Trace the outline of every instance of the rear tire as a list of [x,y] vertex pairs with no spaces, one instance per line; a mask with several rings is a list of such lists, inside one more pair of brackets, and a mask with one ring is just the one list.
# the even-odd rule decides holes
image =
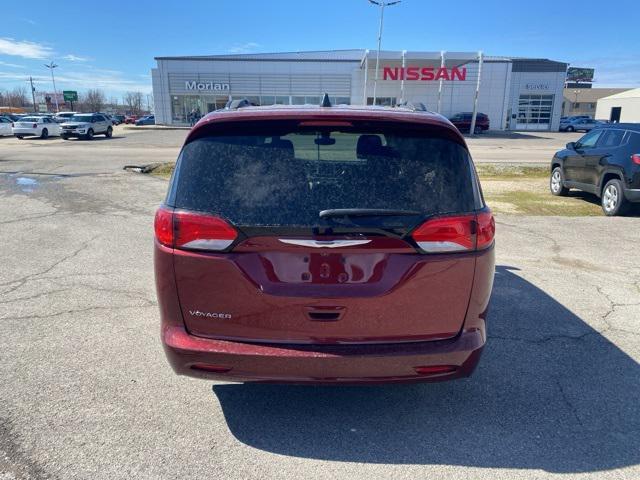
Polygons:
[[22,135],[16,135],[17,138],[21,140],[24,138]]
[[477,135],[482,133],[483,131],[481,127],[477,126],[475,126],[474,130],[474,134],[476,134]]
[[47,139],[49,135],[48,132],[48,131],[46,128],[42,130],[40,137],[42,139]]
[[564,178],[561,167],[556,167],[552,172],[550,178],[550,190],[553,196],[567,196],[570,190],[564,186]]
[[64,140],[68,140],[69,138],[69,136],[65,135],[61,135],[62,139]]
[[85,137],[86,140],[92,140],[94,135],[94,133],[93,129],[89,129],[86,134]]
[[612,179],[607,182],[602,192],[601,203],[603,211],[606,216],[622,216],[629,210],[629,203],[625,197],[622,182],[618,179]]
[[571,126],[567,127],[565,131],[570,132],[574,132],[575,130],[575,128]]
[[111,138],[113,133],[113,130],[111,126],[109,126],[105,134],[106,139],[107,138]]

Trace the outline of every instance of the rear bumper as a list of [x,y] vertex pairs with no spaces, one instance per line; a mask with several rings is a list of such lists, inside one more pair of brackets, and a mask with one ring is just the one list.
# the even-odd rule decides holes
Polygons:
[[[485,343],[484,328],[464,331],[454,339],[441,341],[391,344],[345,345],[307,345],[255,344],[209,339],[189,335],[184,328],[176,326],[164,326],[162,333],[162,339],[167,359],[176,373],[199,378],[244,382],[301,383],[330,384],[390,383],[403,383],[447,380],[469,376],[474,371]],[[450,371],[439,373],[418,374],[413,367],[450,366]],[[225,372],[206,372],[203,368],[230,368]]]
[[42,134],[36,130],[30,129],[26,129],[14,128],[13,127],[12,132],[14,136],[39,136]]

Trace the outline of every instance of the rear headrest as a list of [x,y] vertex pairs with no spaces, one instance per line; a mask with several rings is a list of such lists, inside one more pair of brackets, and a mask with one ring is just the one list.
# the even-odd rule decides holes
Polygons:
[[377,135],[363,134],[358,138],[357,147],[357,159],[363,159],[369,156],[379,156],[384,155],[384,150],[382,144],[381,138]]
[[271,143],[265,144],[266,147],[270,149],[277,149],[278,155],[281,159],[290,159],[294,158],[294,148],[293,144],[290,140],[282,139],[277,137],[273,137]]

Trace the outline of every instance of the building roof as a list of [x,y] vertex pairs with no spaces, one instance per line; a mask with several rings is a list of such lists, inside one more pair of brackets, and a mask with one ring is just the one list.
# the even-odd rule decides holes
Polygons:
[[[372,59],[376,58],[377,50],[359,49],[345,49],[340,50],[303,51],[262,53],[245,53],[195,56],[163,56],[155,57],[155,60],[211,60],[234,61],[315,61],[338,62],[358,62],[363,61],[365,57]],[[529,65],[547,66],[556,69],[566,68],[566,64],[546,59],[529,59],[517,57],[495,56],[484,55],[484,61],[491,62],[504,62],[525,63]],[[419,60],[426,59],[435,61],[440,59],[441,51],[405,51],[406,60]],[[444,51],[447,61],[477,61],[477,52],[466,52]],[[379,57],[386,60],[402,58],[403,50],[382,50]]]
[[231,61],[235,60],[244,61],[250,60],[265,61],[354,61],[360,61],[363,57],[366,50],[362,49],[348,49],[346,50],[306,51],[291,52],[259,53],[225,54],[215,55],[193,56],[173,56],[155,57],[156,60],[220,60]]
[[602,98],[610,99],[631,98],[640,98],[640,88],[635,88],[633,89],[629,89],[622,92],[607,96]]
[[564,97],[573,102],[576,101],[575,92],[577,92],[577,102],[595,103],[597,100],[628,91],[630,89],[618,88],[565,88],[563,94]]

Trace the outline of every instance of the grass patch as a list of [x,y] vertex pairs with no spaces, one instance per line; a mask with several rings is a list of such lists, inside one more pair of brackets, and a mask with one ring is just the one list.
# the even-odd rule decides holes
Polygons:
[[548,178],[550,173],[548,165],[513,165],[491,164],[477,164],[476,167],[479,175],[481,179],[531,179]]
[[541,216],[603,216],[602,210],[595,198],[579,192],[572,193],[570,197],[556,197],[548,193],[524,190],[511,190],[502,193],[485,195],[486,203],[497,213],[510,213]]
[[156,165],[149,169],[146,173],[159,177],[163,178],[168,179],[170,178],[175,167],[175,162],[170,162],[168,163],[164,163]]

